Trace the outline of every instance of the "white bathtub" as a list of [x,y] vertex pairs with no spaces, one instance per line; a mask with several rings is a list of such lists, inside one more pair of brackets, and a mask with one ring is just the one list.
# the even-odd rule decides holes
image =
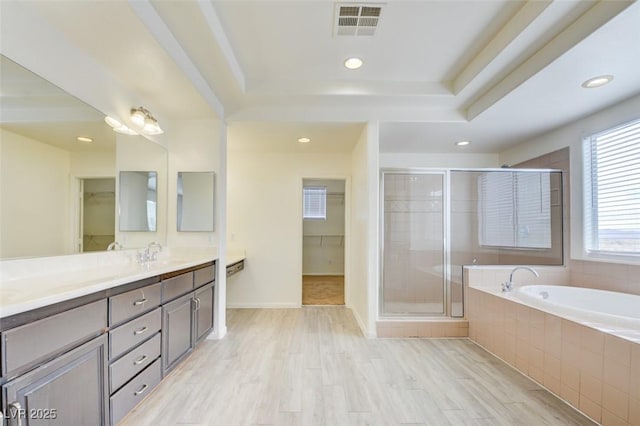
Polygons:
[[539,285],[529,285],[527,286],[517,287],[511,292],[514,299],[520,300],[526,304],[557,315],[576,319],[583,323],[596,323],[600,325],[607,325],[628,327],[634,330],[640,330],[640,296],[586,288],[567,286]]

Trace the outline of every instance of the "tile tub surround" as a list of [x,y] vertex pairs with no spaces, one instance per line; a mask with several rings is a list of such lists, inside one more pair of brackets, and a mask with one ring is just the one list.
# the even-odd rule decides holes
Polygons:
[[62,256],[0,260],[0,318],[6,317],[60,302],[83,296],[120,285],[169,272],[190,267],[218,259],[216,247],[196,248],[168,248],[164,247],[157,260],[144,264],[136,263],[136,254],[142,249],[136,249]]
[[569,261],[569,267],[571,271],[571,285],[576,286],[640,295],[640,265],[633,265],[596,261],[572,260]]
[[[499,286],[500,280],[493,282],[493,286],[482,286],[488,283],[476,269],[467,274],[468,280],[467,299],[470,339],[483,347],[522,373],[537,382],[592,419],[605,425],[640,425],[640,342],[627,340],[602,331],[517,302],[504,297],[492,287]],[[494,276],[501,273],[494,270]]]

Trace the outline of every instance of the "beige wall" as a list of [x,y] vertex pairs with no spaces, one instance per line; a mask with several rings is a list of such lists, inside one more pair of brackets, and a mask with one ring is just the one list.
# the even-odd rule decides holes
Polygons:
[[227,230],[229,249],[245,249],[247,258],[245,269],[230,280],[227,290],[228,306],[253,307],[296,307],[301,305],[302,273],[302,179],[315,177],[343,179],[351,175],[351,156],[347,153],[254,152],[233,151],[234,140],[230,135],[228,159],[228,194],[227,199],[228,211]]
[[68,254],[72,253],[72,245],[69,184],[71,164],[69,152],[4,130],[0,130],[0,203],[0,258]]
[[441,153],[380,153],[380,168],[470,168],[493,167],[499,167],[499,161],[498,154],[466,153],[449,153],[445,154]]
[[376,336],[375,323],[377,316],[377,292],[379,280],[379,231],[378,227],[379,193],[378,123],[372,122],[365,128],[352,152],[351,164],[352,172],[352,205],[350,225],[351,229],[350,240],[351,244],[347,249],[350,254],[350,285],[346,296],[352,306],[355,317],[366,336],[371,337]]
[[220,143],[220,122],[216,120],[183,120],[171,122],[169,139],[168,158],[168,171],[167,236],[167,245],[180,247],[191,246],[201,247],[219,244],[217,234],[221,225],[216,222],[214,232],[177,232],[177,172],[212,171],[216,173],[215,180],[216,193],[215,198],[216,207],[220,208],[224,198],[219,190],[225,185],[225,178],[220,171],[221,166]]

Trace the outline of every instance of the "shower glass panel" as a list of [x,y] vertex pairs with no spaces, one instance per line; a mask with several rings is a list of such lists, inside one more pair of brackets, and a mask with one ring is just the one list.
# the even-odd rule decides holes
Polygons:
[[444,234],[445,230],[445,216],[444,199],[445,174],[440,172],[383,172],[383,248],[381,300],[381,312],[382,316],[442,315],[446,313],[445,305],[446,295]]
[[451,231],[450,245],[451,277],[454,284],[461,281],[463,265],[563,265],[562,188],[562,173],[558,171],[505,169],[499,170],[450,171]]

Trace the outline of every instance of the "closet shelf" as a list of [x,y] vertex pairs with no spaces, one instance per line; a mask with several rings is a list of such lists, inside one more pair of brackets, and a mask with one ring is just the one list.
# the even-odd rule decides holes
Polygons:
[[308,246],[320,246],[318,247],[327,246],[334,246],[344,247],[344,235],[303,235],[304,244]]

